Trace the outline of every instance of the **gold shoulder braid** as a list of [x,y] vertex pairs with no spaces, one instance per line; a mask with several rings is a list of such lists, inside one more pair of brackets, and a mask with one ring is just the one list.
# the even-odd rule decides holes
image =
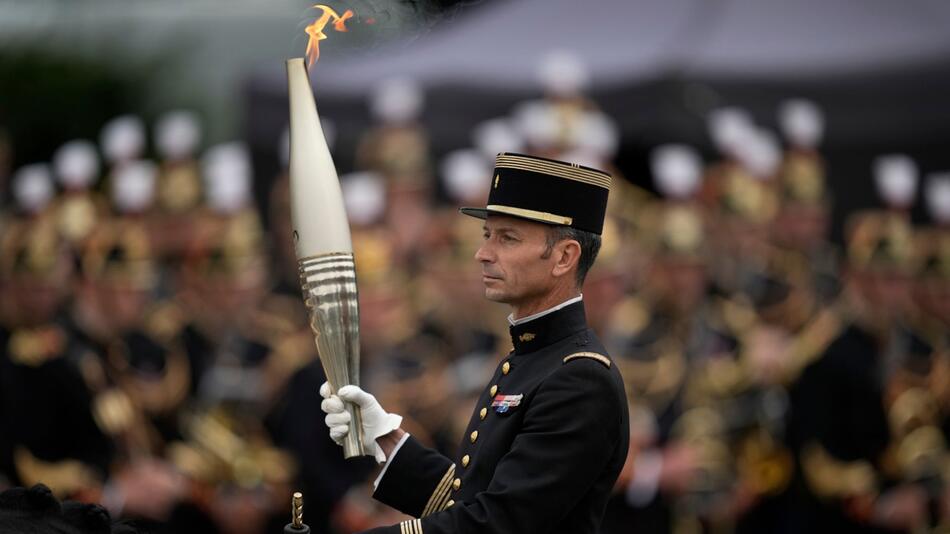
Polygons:
[[563,363],[565,364],[572,360],[580,358],[586,358],[595,360],[603,364],[608,368],[611,366],[611,361],[605,356],[597,353],[591,352],[579,352],[567,356],[563,359]]

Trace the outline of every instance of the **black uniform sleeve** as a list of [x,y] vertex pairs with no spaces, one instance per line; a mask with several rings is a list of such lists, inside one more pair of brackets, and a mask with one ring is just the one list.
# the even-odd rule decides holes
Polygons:
[[889,430],[875,367],[875,348],[872,342],[850,333],[837,340],[819,361],[806,369],[792,391],[792,407],[789,436],[800,457],[804,477],[811,492],[824,500],[837,499],[875,492],[880,481],[876,467],[888,444]]
[[422,517],[441,507],[447,501],[451,483],[454,477],[455,465],[448,458],[437,452],[421,445],[411,434],[391,460],[373,495],[375,499],[413,517]]
[[526,413],[522,430],[498,465],[488,489],[476,495],[473,501],[457,504],[437,513],[397,525],[367,531],[372,534],[472,534],[550,531],[582,498],[602,473],[614,449],[619,446],[622,406],[609,372],[601,363],[588,359],[579,359],[559,368],[541,384]]

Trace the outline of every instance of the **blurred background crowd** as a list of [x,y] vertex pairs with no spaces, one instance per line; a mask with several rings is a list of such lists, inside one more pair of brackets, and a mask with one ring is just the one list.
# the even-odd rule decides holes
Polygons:
[[[589,322],[606,343],[625,380],[631,416],[631,450],[606,514],[604,533],[950,532],[950,171],[947,106],[931,106],[947,81],[936,73],[950,55],[917,57],[849,73],[824,63],[777,80],[737,74],[702,84],[674,76],[626,85],[601,74],[642,51],[611,48],[612,31],[645,30],[670,12],[644,10],[643,21],[603,21],[606,33],[574,51],[548,22],[584,26],[567,2],[444,3],[397,12],[369,3],[333,4],[358,11],[357,39],[375,27],[393,34],[397,17],[435,21],[388,57],[346,59],[313,68],[318,104],[339,172],[353,237],[359,287],[363,385],[418,438],[452,457],[477,396],[510,346],[505,307],[484,300],[475,253],[483,234],[479,222],[456,214],[458,205],[483,205],[497,152],[531,153],[607,170],[614,176],[601,251],[583,292]],[[89,59],[64,61],[49,52],[0,50],[0,200],[0,489],[43,482],[59,497],[101,503],[115,516],[136,519],[151,532],[278,533],[287,522],[291,492],[304,492],[307,522],[315,532],[346,533],[402,519],[369,496],[377,469],[371,459],[345,461],[323,425],[317,389],[324,380],[300,292],[289,211],[285,89],[277,60],[235,82],[239,128],[215,125],[217,104],[155,106],[128,96],[129,80]],[[762,13],[744,1],[690,17],[690,33],[716,24],[715,13]],[[511,66],[500,53],[470,61],[473,34],[488,48],[511,46]],[[750,18],[748,32],[760,36],[766,19]],[[537,40],[503,31],[519,23]],[[706,69],[724,64],[709,48]],[[486,64],[500,65],[494,80],[482,74]],[[11,1],[7,7],[22,17],[31,10]],[[869,79],[892,90],[866,91]],[[765,57],[784,57],[763,44]]]

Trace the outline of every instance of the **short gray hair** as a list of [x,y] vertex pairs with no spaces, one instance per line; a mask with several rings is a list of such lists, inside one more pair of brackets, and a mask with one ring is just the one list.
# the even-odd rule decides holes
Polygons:
[[546,241],[546,249],[541,258],[549,258],[555,245],[559,242],[565,240],[574,240],[579,243],[581,252],[576,273],[576,281],[577,287],[581,287],[601,248],[601,236],[596,234],[567,226],[555,225],[550,225],[547,230]]

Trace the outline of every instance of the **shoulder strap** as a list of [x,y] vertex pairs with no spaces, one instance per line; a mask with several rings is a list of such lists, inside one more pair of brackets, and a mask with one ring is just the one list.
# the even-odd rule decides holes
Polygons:
[[608,368],[611,366],[611,362],[609,358],[601,354],[593,352],[577,352],[567,356],[563,359],[563,363],[565,364],[572,360],[580,358],[586,358],[595,360],[603,364]]

